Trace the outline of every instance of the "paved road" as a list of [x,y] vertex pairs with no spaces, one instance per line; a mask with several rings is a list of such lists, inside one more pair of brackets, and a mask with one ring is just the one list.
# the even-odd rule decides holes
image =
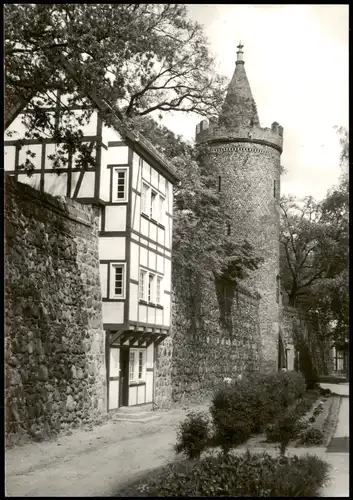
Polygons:
[[328,388],[333,392],[340,395],[341,399],[337,426],[334,434],[327,448],[324,459],[331,464],[332,468],[331,474],[332,478],[329,484],[323,490],[321,496],[326,497],[349,497],[349,396],[349,383],[342,384],[320,384],[323,388]]

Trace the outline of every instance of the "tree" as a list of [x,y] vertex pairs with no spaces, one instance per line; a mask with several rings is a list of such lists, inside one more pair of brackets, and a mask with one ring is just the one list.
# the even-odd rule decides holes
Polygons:
[[200,25],[188,19],[186,6],[177,4],[9,4],[5,5],[5,94],[7,98],[6,109],[10,106],[13,99],[24,98],[40,92],[50,96],[50,91],[59,89],[63,94],[72,94],[77,90],[77,100],[83,97],[82,89],[77,89],[77,84],[69,78],[57,63],[57,50],[76,68],[83,86],[99,92],[101,97],[107,99],[125,118],[148,114],[154,111],[192,111],[204,115],[215,115],[221,105],[225,81],[214,73],[214,61],[209,52],[207,43]]
[[281,273],[282,285],[288,297],[289,304],[307,311],[319,312],[326,322],[335,325],[332,335],[337,339],[346,336],[348,328],[348,262],[349,216],[348,179],[346,168],[348,161],[348,138],[346,130],[340,127],[339,131],[342,150],[340,159],[343,172],[338,186],[334,186],[327,194],[324,200],[317,204],[310,196],[301,203],[293,198],[282,198],[280,205],[282,210],[280,243],[281,247]]

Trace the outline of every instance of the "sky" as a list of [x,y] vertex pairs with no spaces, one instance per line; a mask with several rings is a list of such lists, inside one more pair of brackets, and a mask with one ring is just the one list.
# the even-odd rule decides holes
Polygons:
[[[262,127],[270,127],[272,122],[277,121],[284,127],[284,145],[281,162],[287,172],[281,179],[281,194],[294,196],[301,198],[310,195],[319,200],[323,198],[330,187],[337,184],[340,173],[339,161],[340,145],[334,126],[348,126],[348,34],[348,5],[244,5],[188,4],[190,17],[204,26],[204,30],[210,44],[210,49],[216,59],[218,72],[231,79],[235,67],[236,53],[239,40],[243,44],[245,67],[257,108]],[[195,128],[201,117],[171,115],[163,121],[172,130],[190,140],[194,138]]]

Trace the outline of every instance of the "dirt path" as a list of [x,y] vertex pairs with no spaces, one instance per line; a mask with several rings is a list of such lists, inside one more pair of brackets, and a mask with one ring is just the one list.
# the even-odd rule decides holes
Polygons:
[[[72,435],[62,437],[56,441],[25,445],[7,450],[5,459],[6,467],[6,496],[108,496],[141,473],[165,464],[174,459],[175,455],[173,447],[176,441],[176,426],[185,417],[186,409],[179,409],[160,413],[161,419],[147,424],[111,421],[88,432],[80,430],[75,431]],[[208,403],[193,408],[207,410]]]

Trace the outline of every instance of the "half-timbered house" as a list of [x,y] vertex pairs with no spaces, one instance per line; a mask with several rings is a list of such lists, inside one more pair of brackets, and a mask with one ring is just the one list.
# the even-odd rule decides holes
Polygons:
[[[99,250],[103,319],[106,336],[107,394],[108,410],[154,402],[155,347],[169,334],[171,323],[171,266],[173,199],[173,186],[179,180],[172,166],[149,142],[136,132],[123,133],[116,115],[112,111],[108,123],[102,117],[108,106],[95,95],[89,95],[93,112],[84,130],[83,143],[87,143],[95,155],[95,165],[77,169],[74,156],[68,153],[67,164],[58,171],[53,164],[52,156],[57,146],[52,138],[46,136],[32,141],[25,138],[21,114],[7,118],[7,129],[5,133],[5,171],[20,182],[29,184],[39,190],[56,195],[69,197],[81,202],[96,205],[100,210],[100,229]],[[68,105],[65,96],[55,95],[56,105],[46,111],[52,114],[53,122],[60,120],[60,109]],[[24,164],[28,149],[32,152],[31,158],[34,168],[30,176],[19,166]],[[84,112],[79,106],[74,110],[77,115]]]

